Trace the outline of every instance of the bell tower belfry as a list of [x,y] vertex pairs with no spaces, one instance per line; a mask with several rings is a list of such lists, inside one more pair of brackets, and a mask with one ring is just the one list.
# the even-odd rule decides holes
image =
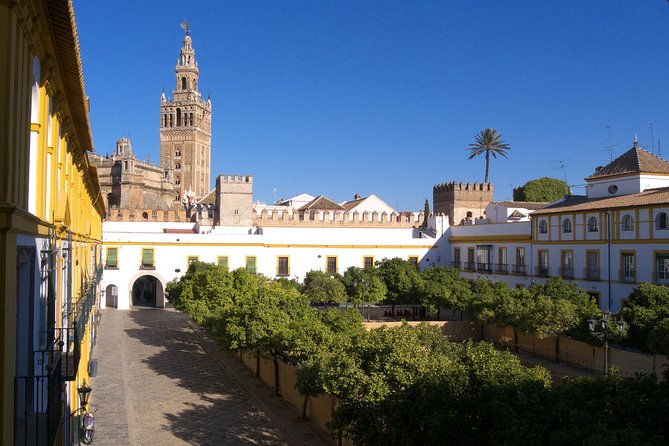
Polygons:
[[192,44],[188,24],[183,23],[182,27],[186,32],[175,69],[176,83],[172,98],[167,98],[163,89],[160,104],[160,163],[163,168],[173,170],[174,187],[178,194],[177,199],[182,199],[187,189],[192,189],[198,198],[206,195],[210,190],[211,117],[212,106],[210,99],[204,100],[199,92],[199,70]]

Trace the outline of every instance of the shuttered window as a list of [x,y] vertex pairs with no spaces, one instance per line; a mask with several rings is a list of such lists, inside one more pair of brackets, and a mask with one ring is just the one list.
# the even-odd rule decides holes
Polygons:
[[256,257],[247,257],[246,260],[246,268],[250,273],[255,274],[256,272]]
[[218,257],[218,266],[224,267],[224,268],[228,269],[228,257]]
[[277,276],[287,276],[290,274],[289,271],[289,258],[286,256],[282,256],[277,258]]
[[337,269],[337,257],[327,257],[326,260],[326,269],[328,274],[335,274],[338,272]]
[[118,267],[117,258],[117,248],[107,248],[107,252],[106,265],[107,268],[116,268]]
[[143,249],[142,252],[142,267],[147,268],[152,268],[154,265],[154,250],[152,249]]

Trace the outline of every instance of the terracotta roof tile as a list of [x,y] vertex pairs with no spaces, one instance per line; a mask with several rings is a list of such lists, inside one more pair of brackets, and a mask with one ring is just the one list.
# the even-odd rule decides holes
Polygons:
[[314,210],[329,210],[344,211],[345,208],[333,201],[322,195],[320,195],[304,205],[298,209],[299,211]]
[[509,208],[518,208],[530,210],[535,210],[540,209],[544,207],[550,203],[548,202],[532,202],[510,201],[502,201],[500,202],[495,202],[491,203],[496,205],[503,206]]
[[664,188],[648,189],[638,194],[631,194],[614,197],[606,197],[589,199],[584,196],[574,196],[566,198],[564,201],[552,204],[542,209],[533,212],[532,216],[545,214],[595,210],[655,205],[669,205],[669,187]]
[[655,155],[652,154],[641,148],[635,143],[634,147],[623,154],[604,167],[600,167],[590,176],[585,179],[588,180],[610,176],[614,176],[628,174],[669,174],[669,163]]

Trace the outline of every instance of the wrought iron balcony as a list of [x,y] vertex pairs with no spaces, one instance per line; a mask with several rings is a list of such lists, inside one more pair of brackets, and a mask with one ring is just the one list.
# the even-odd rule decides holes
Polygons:
[[460,269],[462,267],[462,263],[459,261],[455,261],[451,262],[452,267],[455,268]]
[[508,272],[508,265],[505,263],[501,264],[496,264],[495,267],[495,272],[502,274],[507,274]]
[[584,276],[586,280],[599,281],[600,279],[600,272],[599,268],[585,268],[584,271]]
[[33,368],[33,374],[15,377],[14,384],[14,446],[51,446],[55,444],[57,434],[63,419],[62,385],[60,344],[56,342],[48,349],[34,352],[34,362],[28,366]]
[[473,262],[464,262],[463,267],[464,270],[467,271],[475,271],[476,267],[476,264]]
[[575,276],[574,275],[573,267],[567,267],[563,266],[560,270],[560,276],[564,279],[571,279]]
[[513,274],[522,275],[526,275],[527,273],[527,266],[525,265],[512,265],[512,272]]
[[537,268],[536,266],[536,271],[535,275],[538,277],[549,277],[549,270],[547,266],[538,266]]
[[629,283],[633,283],[636,282],[636,271],[633,269],[629,270],[622,270],[620,271],[620,275],[621,281]]
[[492,264],[490,263],[484,263],[480,262],[478,263],[477,264],[477,270],[480,272],[488,273],[492,272]]

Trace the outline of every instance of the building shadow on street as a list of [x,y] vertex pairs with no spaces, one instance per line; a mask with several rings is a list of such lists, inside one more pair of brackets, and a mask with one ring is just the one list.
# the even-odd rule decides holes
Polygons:
[[[143,358],[142,362],[159,374],[176,381],[178,386],[194,394],[191,401],[185,402],[188,408],[177,413],[166,413],[165,418],[169,423],[165,428],[171,431],[175,436],[193,444],[201,445],[246,444],[280,445],[286,444],[282,431],[276,428],[254,399],[245,394],[237,380],[222,361],[228,360],[222,352],[211,352],[212,344],[182,313],[176,311],[155,309],[132,310],[129,317],[138,327],[124,330],[128,336],[148,345],[160,348],[160,352]],[[202,343],[207,343],[207,352],[203,347]]]

